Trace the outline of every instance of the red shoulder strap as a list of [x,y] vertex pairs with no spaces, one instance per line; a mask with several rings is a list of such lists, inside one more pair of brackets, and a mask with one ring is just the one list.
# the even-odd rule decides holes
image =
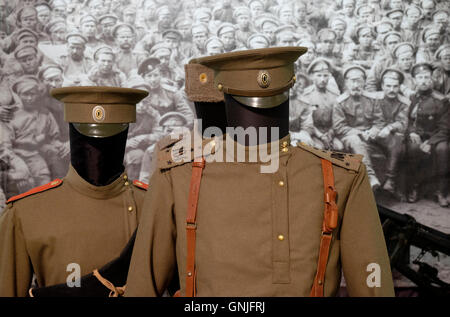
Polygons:
[[134,180],[133,183],[135,186],[140,188],[146,190],[148,189],[149,185],[145,183],[138,180]]
[[47,184],[36,187],[26,192],[19,195],[14,196],[9,199],[8,199],[7,203],[9,203],[34,194],[45,191],[52,188],[56,187],[62,184],[63,180],[59,179],[56,179],[51,182]]
[[337,193],[334,187],[334,176],[331,162],[321,158],[324,184],[324,199],[325,205],[323,222],[322,227],[322,235],[320,243],[319,256],[316,275],[313,284],[310,295],[312,297],[324,297],[324,281],[332,236],[332,231],[337,227],[338,213],[338,209],[336,203],[336,197]]
[[191,178],[188,202],[188,206],[186,224],[187,253],[186,266],[186,297],[196,297],[196,286],[195,284],[196,280],[195,257],[196,233],[196,217],[200,185],[201,182],[202,172],[205,166],[205,161],[203,157],[201,162],[193,162],[192,174]]

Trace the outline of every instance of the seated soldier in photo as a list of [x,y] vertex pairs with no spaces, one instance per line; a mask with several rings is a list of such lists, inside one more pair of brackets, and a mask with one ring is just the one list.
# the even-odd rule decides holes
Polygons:
[[44,158],[51,155],[59,157],[64,155],[66,150],[59,140],[60,133],[57,122],[53,116],[47,109],[43,108],[39,101],[42,96],[43,88],[38,78],[34,76],[24,75],[17,80],[11,88],[20,98],[24,107],[17,111],[9,125],[12,132],[8,141],[2,140],[2,142],[10,142],[15,153],[24,160],[28,167],[35,182],[36,186],[45,184],[51,181],[48,165]]
[[403,73],[395,68],[387,68],[382,75],[382,84],[383,92],[381,98],[375,102],[380,115],[380,122],[379,130],[374,140],[375,144],[381,147],[387,158],[386,169],[386,179],[383,186],[383,190],[395,195],[396,181],[399,160],[404,152],[404,135],[407,125],[407,119],[409,107],[411,103],[409,99],[399,94],[400,88],[404,79]]
[[408,157],[411,171],[409,174],[412,178],[410,182],[411,186],[408,197],[408,201],[412,203],[418,201],[419,197],[419,187],[426,173],[429,174],[428,168],[425,172],[425,167],[430,166],[430,158],[432,161],[432,170],[437,182],[437,187],[434,193],[441,207],[448,207],[447,192],[448,149],[449,124],[450,120],[449,115],[449,104],[444,95],[438,92],[433,89],[432,72],[433,70],[431,65],[427,63],[418,63],[412,67],[412,73],[417,85],[417,92],[412,98],[412,104],[408,115],[409,119],[407,131],[407,135]]
[[338,94],[329,88],[328,85],[329,80],[332,75],[332,67],[329,61],[322,58],[318,58],[311,63],[308,69],[308,73],[311,77],[314,84],[306,88],[301,99],[311,107],[312,123],[311,136],[315,147],[322,149],[333,149],[339,151],[343,151],[343,144],[335,135],[332,124],[333,108],[337,98]]
[[376,137],[379,128],[375,125],[379,123],[379,115],[376,110],[375,101],[371,95],[363,90],[366,79],[366,72],[362,67],[355,65],[346,68],[343,74],[347,91],[338,97],[337,101],[337,105],[334,110],[333,126],[337,135],[342,141],[346,151],[363,155],[363,161],[366,165],[370,183],[374,191],[380,187],[380,183],[376,175],[371,161],[369,148],[371,143]]

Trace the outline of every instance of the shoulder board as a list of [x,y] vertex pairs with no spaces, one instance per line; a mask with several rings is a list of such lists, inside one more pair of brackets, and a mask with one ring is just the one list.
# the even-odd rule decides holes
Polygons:
[[310,86],[305,89],[304,88],[303,95],[306,95],[313,92],[315,87],[313,86],[315,85],[310,85]]
[[349,98],[350,95],[346,92],[344,92],[344,93],[338,96],[336,100],[338,104],[339,103],[342,102]]
[[297,146],[304,150],[305,150],[319,157],[327,160],[338,166],[342,167],[349,170],[358,171],[360,167],[363,156],[359,154],[350,154],[341,152],[321,150],[307,145],[298,141]]
[[433,98],[434,97],[436,99],[440,101],[444,100],[446,98],[445,95],[444,95],[441,93],[435,90],[433,90],[431,94]]
[[145,190],[147,190],[149,186],[149,185],[145,183],[138,180],[133,180],[133,185],[134,185],[139,188]]
[[[194,161],[195,157],[194,158],[195,153],[194,148],[196,145],[191,138],[191,147],[188,151],[190,153],[186,153],[185,145],[185,140],[183,139],[163,149],[158,152],[158,160],[157,164],[159,169],[168,169]],[[206,147],[210,147],[207,153],[214,154],[217,149],[217,145],[213,138],[211,139],[203,139],[201,146],[200,144],[202,154]]]
[[398,95],[398,99],[400,102],[409,106],[411,103],[410,99],[402,95]]
[[174,136],[170,134],[165,136],[157,142],[157,150],[161,150],[166,148],[174,144],[179,141],[183,138],[183,134],[179,134],[178,137],[174,138],[171,137]]
[[371,99],[380,99],[384,98],[384,96],[383,92],[375,92],[363,91],[362,94],[364,96]]
[[51,182],[47,184],[36,187],[26,192],[16,196],[11,197],[7,202],[8,203],[16,201],[28,196],[42,192],[57,187],[63,183],[63,180],[59,179],[56,179]]

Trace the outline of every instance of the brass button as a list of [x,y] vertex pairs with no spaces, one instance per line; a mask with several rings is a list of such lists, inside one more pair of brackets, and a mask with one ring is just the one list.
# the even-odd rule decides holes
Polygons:
[[128,179],[127,175],[125,175],[123,176],[124,180],[127,180]]
[[222,84],[218,84],[217,88],[218,88],[219,91],[222,91],[223,89],[223,85]]
[[282,146],[283,148],[288,146],[289,143],[287,141],[283,141]]
[[296,75],[294,75],[292,79],[295,84],[296,81]]
[[280,186],[284,186],[284,182],[283,181],[279,181],[278,184]]
[[286,147],[284,147],[284,149],[283,147],[281,151],[285,153],[288,152],[288,148]]
[[127,181],[123,184],[126,186],[130,185],[129,184],[129,182]]
[[277,237],[279,241],[283,241],[284,240],[284,236],[280,234],[281,235],[277,235],[279,236]]
[[192,275],[192,273],[191,272],[187,272],[187,274],[190,278]]
[[129,206],[128,209],[129,212],[133,211],[133,207],[131,206]]
[[201,73],[199,76],[199,81],[204,84],[205,83],[208,81],[208,77],[207,77],[206,73]]

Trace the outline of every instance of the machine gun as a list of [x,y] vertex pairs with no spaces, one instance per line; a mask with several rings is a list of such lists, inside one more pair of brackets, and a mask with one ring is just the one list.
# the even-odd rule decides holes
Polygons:
[[[430,253],[434,257],[439,257],[439,252],[450,256],[450,235],[431,228],[417,222],[414,217],[406,214],[400,214],[388,208],[378,205],[378,209],[387,245],[391,266],[419,287],[420,294],[426,296],[450,296],[450,285],[438,278],[438,269],[421,260],[426,253]],[[416,271],[411,265],[410,246],[418,247],[422,252],[411,262],[419,267]]]

